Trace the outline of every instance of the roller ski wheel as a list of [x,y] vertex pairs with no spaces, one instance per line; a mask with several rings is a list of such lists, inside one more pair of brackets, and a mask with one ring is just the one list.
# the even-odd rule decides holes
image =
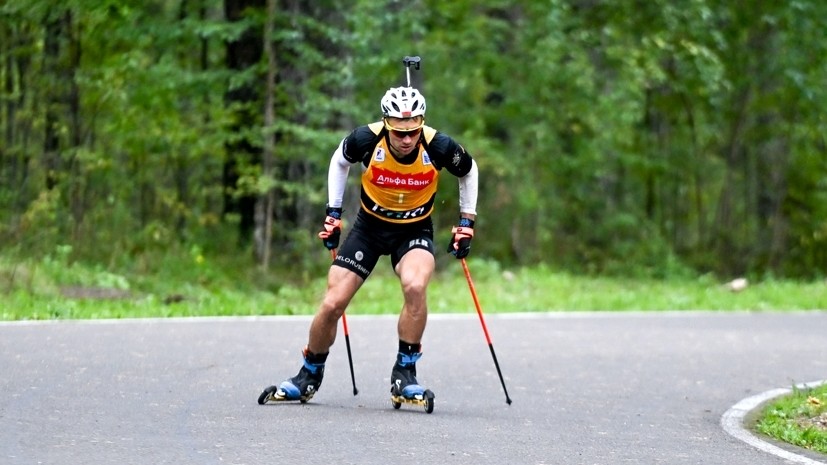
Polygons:
[[288,397],[284,391],[279,388],[279,386],[269,386],[261,393],[258,399],[258,405],[264,405],[269,402],[293,402],[297,401],[303,404],[307,403],[312,398],[316,391],[309,392],[305,395],[295,398]]
[[400,409],[403,404],[407,404],[422,407],[426,413],[431,414],[434,409],[434,400],[435,396],[433,392],[429,390],[425,390],[420,394],[416,394],[409,397],[401,395],[395,387],[391,387],[391,402],[394,409]]
[[284,381],[277,386],[275,385],[267,387],[260,395],[258,399],[258,404],[263,405],[269,402],[298,401],[303,404],[312,398],[321,386],[324,373],[324,363],[312,363],[308,360],[308,356],[311,355],[306,347],[303,352],[303,364],[296,376]]

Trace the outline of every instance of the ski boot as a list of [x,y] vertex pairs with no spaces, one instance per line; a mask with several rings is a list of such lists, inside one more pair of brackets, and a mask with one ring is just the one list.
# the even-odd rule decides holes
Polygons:
[[423,407],[427,414],[432,413],[434,408],[434,396],[433,392],[419,385],[416,379],[416,368],[415,363],[421,357],[421,353],[409,354],[398,353],[396,362],[392,370],[391,379],[391,402],[395,410],[399,409],[403,403],[415,405]]
[[303,352],[304,357],[303,364],[296,376],[284,381],[277,386],[273,385],[266,388],[261,394],[258,399],[258,404],[263,405],[269,401],[275,402],[286,401],[299,401],[304,404],[313,397],[321,385],[324,372],[324,363],[316,364],[309,362],[307,357],[308,353],[307,348]]

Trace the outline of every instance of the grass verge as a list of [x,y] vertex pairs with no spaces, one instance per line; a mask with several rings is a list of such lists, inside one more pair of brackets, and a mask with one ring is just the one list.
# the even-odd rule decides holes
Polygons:
[[792,393],[782,397],[769,404],[763,409],[755,426],[755,430],[760,433],[784,442],[825,454],[827,454],[827,383],[812,389],[802,389],[794,388]]
[[[296,269],[263,272],[255,267],[207,260],[200,254],[167,258],[151,266],[139,263],[114,271],[51,257],[35,262],[11,262],[0,257],[0,320],[166,317],[248,315],[313,315],[326,285],[327,259],[304,264]],[[753,283],[735,293],[722,282],[710,276],[664,280],[632,278],[579,276],[553,270],[544,266],[508,270],[495,262],[472,258],[467,261],[484,312],[711,310],[716,311],[766,311],[827,309],[827,284],[821,281],[803,282],[768,280]],[[429,311],[436,313],[474,312],[474,306],[461,265],[449,257],[439,261],[429,289]],[[348,310],[352,314],[396,314],[402,305],[399,284],[387,261],[380,261],[371,277],[356,296]]]

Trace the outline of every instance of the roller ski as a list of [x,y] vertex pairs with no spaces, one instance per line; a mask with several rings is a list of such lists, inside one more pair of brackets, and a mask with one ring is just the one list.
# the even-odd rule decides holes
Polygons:
[[421,353],[409,354],[398,353],[397,361],[393,368],[391,376],[391,402],[394,409],[400,409],[402,404],[408,404],[422,407],[428,415],[433,412],[434,406],[434,393],[418,384],[416,377],[416,369],[415,362],[421,357]]
[[304,353],[304,362],[297,375],[284,381],[277,386],[273,385],[265,388],[258,398],[258,404],[263,405],[270,402],[298,401],[303,404],[310,400],[318,390],[322,383],[324,371],[324,363],[312,363],[308,361],[308,354],[306,350]]

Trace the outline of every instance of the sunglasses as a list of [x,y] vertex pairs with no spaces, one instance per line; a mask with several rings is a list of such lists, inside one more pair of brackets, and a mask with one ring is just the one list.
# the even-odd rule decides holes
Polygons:
[[416,137],[421,133],[424,120],[421,120],[419,126],[411,128],[400,128],[393,126],[385,119],[385,127],[394,137],[401,138],[408,136],[412,138]]
[[421,133],[422,129],[421,127],[408,130],[392,129],[388,131],[394,136],[398,138],[404,138],[409,135],[411,138],[415,138]]

